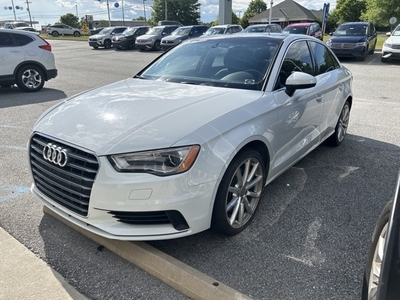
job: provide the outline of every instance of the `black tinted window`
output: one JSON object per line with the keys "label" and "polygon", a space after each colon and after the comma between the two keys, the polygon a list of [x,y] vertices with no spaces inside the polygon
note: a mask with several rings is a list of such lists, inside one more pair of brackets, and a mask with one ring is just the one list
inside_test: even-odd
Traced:
{"label": "black tinted window", "polygon": [[28,44],[34,40],[30,37],[26,35],[18,34],[13,34],[13,36],[16,42],[19,46],[23,46]]}
{"label": "black tinted window", "polygon": [[310,52],[307,44],[304,40],[299,42],[296,42],[291,45],[288,50],[283,61],[279,74],[276,86],[276,88],[280,88],[284,86],[288,77],[294,72],[303,72],[312,75],[314,75],[313,65]]}
{"label": "black tinted window", "polygon": [[311,42],[310,45],[313,53],[315,57],[316,65],[316,75],[322,74],[333,70],[339,67],[339,64],[328,49],[323,45],[319,43],[313,42]]}
{"label": "black tinted window", "polygon": [[0,32],[0,47],[7,47],[14,46],[14,44],[11,35],[8,33],[4,33]]}

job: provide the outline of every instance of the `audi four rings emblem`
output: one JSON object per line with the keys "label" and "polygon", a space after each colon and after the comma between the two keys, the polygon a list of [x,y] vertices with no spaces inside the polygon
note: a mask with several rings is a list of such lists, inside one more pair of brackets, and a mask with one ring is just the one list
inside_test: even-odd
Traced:
{"label": "audi four rings emblem", "polygon": [[43,158],[48,161],[60,166],[60,167],[64,167],[67,163],[68,161],[68,157],[67,150],[60,147],[51,143],[48,143],[43,149]]}

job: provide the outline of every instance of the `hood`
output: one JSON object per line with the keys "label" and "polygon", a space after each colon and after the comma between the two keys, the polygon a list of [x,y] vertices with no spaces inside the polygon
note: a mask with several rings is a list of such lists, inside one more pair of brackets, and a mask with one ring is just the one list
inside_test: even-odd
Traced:
{"label": "hood", "polygon": [[146,35],[142,35],[137,38],[140,40],[142,40],[143,38],[143,40],[152,38],[160,36],[161,35],[155,34],[144,34]]}
{"label": "hood", "polygon": [[264,92],[174,83],[130,78],[113,84],[88,91],[66,100],[45,112],[36,124],[34,130],[72,144],[78,145],[101,155],[165,148],[170,147],[197,129],[236,108],[244,105],[261,97]]}
{"label": "hood", "polygon": [[331,42],[334,43],[355,43],[364,42],[368,39],[367,38],[366,36],[332,36],[331,38]]}
{"label": "hood", "polygon": [[171,36],[167,36],[162,39],[163,40],[168,41],[183,40],[187,39],[188,37],[188,35],[169,35]]}
{"label": "hood", "polygon": [[388,43],[396,45],[400,45],[400,36],[391,36],[384,42],[387,43]]}

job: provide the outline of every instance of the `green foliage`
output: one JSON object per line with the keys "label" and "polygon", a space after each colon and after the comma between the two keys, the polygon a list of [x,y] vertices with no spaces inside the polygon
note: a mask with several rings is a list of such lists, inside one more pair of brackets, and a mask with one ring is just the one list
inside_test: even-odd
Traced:
{"label": "green foliage", "polygon": [[[240,20],[236,14],[232,12],[232,20],[231,24],[239,24],[240,22]],[[208,26],[215,26],[219,25],[219,18],[217,18],[214,22],[210,22]],[[204,25],[206,25],[205,23]]]}
{"label": "green foliage", "polygon": [[100,20],[99,23],[98,27],[109,27],[109,21],[105,20]]}
{"label": "green foliage", "polygon": [[361,16],[366,10],[366,0],[337,0],[336,6],[330,17],[332,22],[333,19],[337,25],[346,22],[354,22],[361,21]]}
{"label": "green foliage", "polygon": [[141,20],[139,21],[144,20],[145,20],[145,17],[144,16],[140,16],[136,18],[131,19],[134,20]]}
{"label": "green foliage", "polygon": [[72,27],[76,28],[80,28],[80,25],[78,17],[71,13],[67,13],[67,14],[61,16],[60,19],[60,23],[71,26]]}
{"label": "green foliage", "polygon": [[398,20],[397,24],[400,22],[400,4],[398,0],[365,0],[367,9],[361,16],[362,20],[369,21],[373,23],[377,26],[388,26],[390,25],[389,21],[391,17],[396,17]]}
{"label": "green foliage", "polygon": [[240,20],[240,26],[241,24],[243,28],[246,28],[249,24],[248,20],[253,17],[259,14],[267,9],[267,4],[262,0],[251,0],[248,7],[244,13],[242,18]]}
{"label": "green foliage", "polygon": [[165,16],[165,0],[153,0],[151,19],[149,21],[150,24],[156,25],[158,22],[166,19],[180,22],[184,25],[197,25],[200,18],[200,3],[196,0],[167,0],[167,18]]}

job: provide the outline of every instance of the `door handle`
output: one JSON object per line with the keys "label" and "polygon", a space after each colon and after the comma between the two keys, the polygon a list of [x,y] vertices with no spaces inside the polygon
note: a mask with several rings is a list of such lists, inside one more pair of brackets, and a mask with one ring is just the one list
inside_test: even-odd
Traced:
{"label": "door handle", "polygon": [[318,102],[321,102],[323,99],[323,95],[319,95],[316,97],[316,101]]}
{"label": "door handle", "polygon": [[340,84],[339,86],[339,90],[342,91],[344,88],[344,84]]}

